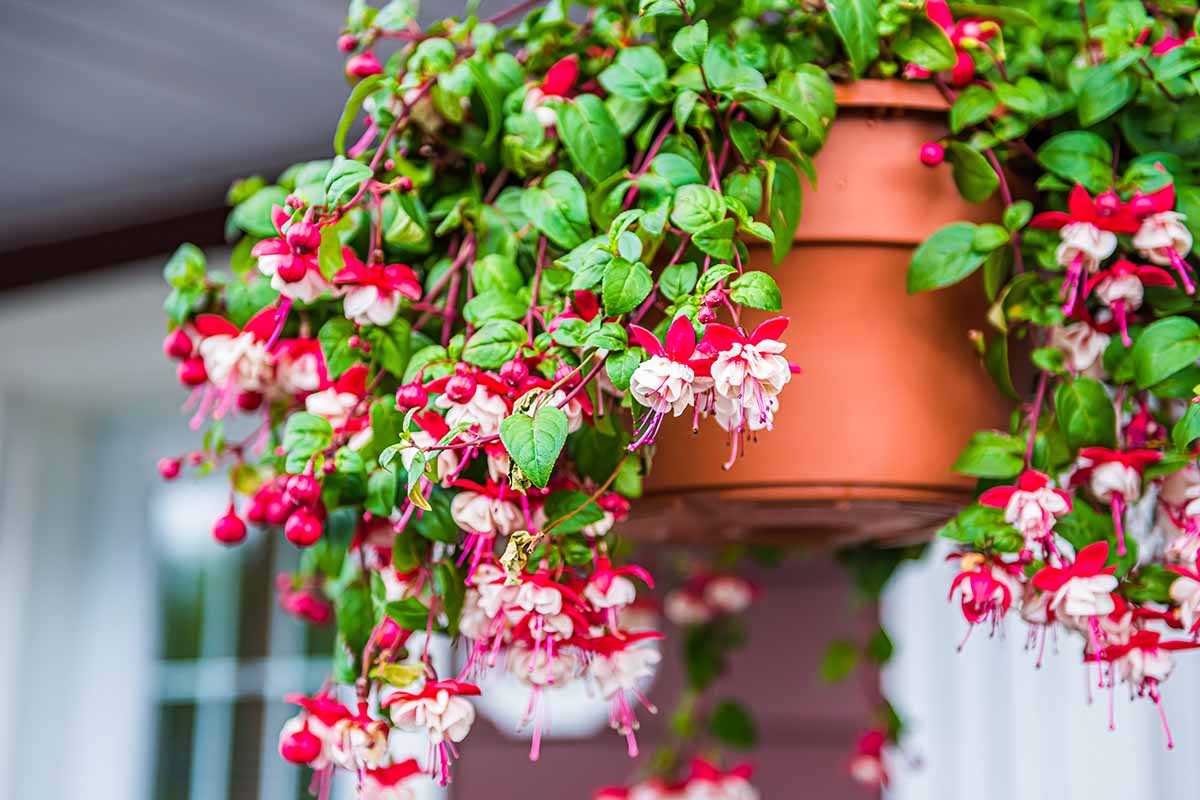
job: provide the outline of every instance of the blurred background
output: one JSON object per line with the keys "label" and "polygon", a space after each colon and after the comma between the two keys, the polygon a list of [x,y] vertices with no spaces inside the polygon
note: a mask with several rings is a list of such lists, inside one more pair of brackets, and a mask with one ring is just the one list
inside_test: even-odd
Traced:
{"label": "blurred background", "polygon": [[[227,500],[221,479],[162,484],[153,468],[159,456],[193,446],[172,366],[161,357],[162,262],[180,241],[191,240],[223,262],[224,189],[236,178],[327,155],[332,128],[347,92],[334,42],[345,12],[342,0],[1,0],[0,5],[0,96],[5,110],[0,130],[0,422],[0,770],[7,797],[105,800],[272,800],[305,796],[306,777],[275,755],[278,728],[293,711],[281,701],[286,691],[313,691],[325,677],[331,637],[282,615],[273,599],[272,576],[294,564],[296,552],[279,538],[256,534],[247,546],[227,551],[212,542],[208,528]],[[764,798],[871,796],[850,782],[845,770],[857,733],[868,724],[881,676],[863,666],[844,684],[826,685],[817,678],[826,644],[834,638],[866,639],[882,618],[892,632],[897,654],[881,681],[911,727],[904,753],[892,757],[893,799],[1090,798],[1194,796],[1193,764],[1200,751],[1200,665],[1182,670],[1163,692],[1179,747],[1168,754],[1152,705],[1118,700],[1118,732],[1107,733],[1104,694],[1090,710],[1078,653],[1065,649],[1037,673],[1020,627],[1010,619],[1007,639],[978,637],[956,656],[964,624],[942,594],[951,577],[937,552],[905,569],[878,606],[860,600],[826,554],[797,557],[755,576],[765,591],[750,620],[751,647],[736,657],[730,681],[714,693],[740,696],[758,715],[762,746],[751,755]],[[586,697],[562,709],[540,764],[531,767],[502,702],[470,736],[449,792],[423,787],[426,797],[587,799],[596,786],[627,781],[636,769]],[[671,631],[652,697],[668,711],[681,683],[677,631]],[[645,722],[644,750],[667,733],[662,714]],[[462,4],[426,1],[423,18],[458,12]]]}

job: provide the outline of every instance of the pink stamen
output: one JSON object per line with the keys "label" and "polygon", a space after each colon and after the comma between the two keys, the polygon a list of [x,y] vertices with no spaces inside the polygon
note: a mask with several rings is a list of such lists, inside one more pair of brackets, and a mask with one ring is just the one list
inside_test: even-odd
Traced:
{"label": "pink stamen", "polygon": [[1127,304],[1125,300],[1115,300],[1111,307],[1118,324],[1120,330],[1122,343],[1127,347],[1131,347],[1133,343],[1128,331],[1127,310]]}
{"label": "pink stamen", "polygon": [[1065,277],[1060,297],[1066,298],[1062,308],[1064,315],[1071,316],[1078,296],[1083,272],[1082,265],[1083,257],[1082,253],[1077,253],[1072,260]]}
{"label": "pink stamen", "polygon": [[268,352],[272,352],[282,332],[293,302],[292,298],[281,295],[279,308],[275,316],[276,326],[267,343],[266,348]]}
{"label": "pink stamen", "polygon": [[1117,556],[1126,556],[1126,547],[1123,526],[1124,502],[1123,495],[1119,492],[1113,492],[1111,502],[1111,508],[1114,525],[1117,537]]}
{"label": "pink stamen", "polygon": [[1171,247],[1169,248],[1161,248],[1160,253],[1165,252],[1169,259],[1173,267],[1179,275],[1187,294],[1192,296],[1196,291],[1196,287],[1190,278],[1191,266],[1183,259],[1175,248]]}

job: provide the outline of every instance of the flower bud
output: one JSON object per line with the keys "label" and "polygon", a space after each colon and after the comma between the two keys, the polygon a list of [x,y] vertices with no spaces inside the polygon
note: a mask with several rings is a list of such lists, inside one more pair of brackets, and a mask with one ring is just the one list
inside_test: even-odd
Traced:
{"label": "flower bud", "polygon": [[246,519],[251,523],[257,525],[263,525],[266,521],[266,517],[267,497],[260,491],[251,498],[246,510]]}
{"label": "flower bud", "polygon": [[363,78],[373,75],[382,73],[383,69],[373,52],[368,51],[351,57],[346,61],[345,72],[348,78]]}
{"label": "flower bud", "polygon": [[396,393],[396,400],[397,408],[401,410],[407,410],[413,408],[423,408],[427,404],[429,399],[428,392],[418,383],[414,383],[416,382],[400,386]]}
{"label": "flower bud", "polygon": [[289,194],[285,200],[285,206],[295,209],[300,209],[305,205],[303,200],[296,194]]}
{"label": "flower bud", "polygon": [[237,515],[232,502],[225,515],[219,518],[214,525],[212,532],[215,539],[220,542],[227,545],[234,545],[243,541],[247,534],[247,528],[245,524]]}
{"label": "flower bud", "polygon": [[926,142],[920,147],[919,156],[921,163],[927,166],[932,167],[942,164],[945,158],[945,151],[943,146],[935,142]]}
{"label": "flower bud", "polygon": [[264,516],[267,523],[274,526],[282,525],[287,521],[292,510],[292,506],[286,501],[281,493],[277,492],[271,492],[266,501],[264,509]]}
{"label": "flower bud", "polygon": [[317,759],[321,754],[323,745],[320,739],[305,726],[284,739],[280,743],[280,755],[289,762],[298,765],[307,764]]}
{"label": "flower bud", "polygon": [[464,374],[457,374],[449,379],[446,384],[445,391],[445,395],[452,401],[458,403],[466,403],[473,397],[477,386],[477,381],[473,376]]}
{"label": "flower bud", "polygon": [[376,628],[375,633],[375,641],[381,649],[388,650],[403,646],[411,635],[411,631],[405,630],[389,617],[385,616]]}
{"label": "flower bud", "polygon": [[349,54],[358,47],[358,41],[357,37],[351,34],[342,34],[337,41],[337,48],[343,53]]}
{"label": "flower bud", "polygon": [[502,380],[512,386],[518,386],[528,379],[530,373],[528,367],[524,361],[520,359],[514,359],[503,364],[499,370],[499,374]]}
{"label": "flower bud", "polygon": [[1121,203],[1119,196],[1113,191],[1109,190],[1096,196],[1096,207],[1102,216],[1109,216],[1115,213],[1119,210]]}
{"label": "flower bud", "polygon": [[183,329],[177,329],[167,335],[163,342],[163,350],[165,355],[169,358],[175,360],[181,360],[189,358],[192,354],[193,350],[193,342]]}
{"label": "flower bud", "polygon": [[305,254],[314,252],[320,247],[321,235],[319,228],[309,222],[301,220],[290,225],[286,237],[287,242],[294,252]]}
{"label": "flower bud", "polygon": [[705,294],[703,301],[706,306],[716,306],[721,304],[724,300],[725,295],[724,291],[718,288],[714,288]]}
{"label": "flower bud", "polygon": [[717,314],[711,307],[705,306],[698,310],[696,317],[696,321],[701,324],[708,324],[717,321]]}
{"label": "flower bud", "polygon": [[277,274],[284,282],[293,283],[303,280],[307,273],[307,266],[304,261],[298,258],[293,257],[284,259],[277,268]]}
{"label": "flower bud", "polygon": [[237,406],[243,411],[250,412],[259,408],[263,401],[263,394],[256,392],[240,392],[236,399]]}
{"label": "flower bud", "polygon": [[320,485],[312,475],[300,474],[291,476],[287,479],[284,498],[294,505],[303,506],[313,505],[320,497],[321,489]]}
{"label": "flower bud", "polygon": [[302,507],[293,512],[287,519],[284,530],[285,537],[296,547],[303,548],[313,545],[320,539],[323,531],[323,525],[316,515],[308,508]]}
{"label": "flower bud", "polygon": [[164,480],[174,480],[180,474],[181,466],[181,461],[177,458],[170,458],[164,457],[158,461],[157,467],[160,475]]}
{"label": "flower bud", "polygon": [[357,349],[361,346],[362,342],[361,338],[356,334],[350,336],[347,341],[348,347],[351,349]]}
{"label": "flower bud", "polygon": [[185,360],[180,363],[177,369],[177,377],[180,382],[188,386],[197,386],[203,383],[207,380],[207,373],[202,359],[198,357],[193,357]]}
{"label": "flower bud", "polygon": [[398,190],[402,192],[408,192],[412,190],[413,186],[412,180],[407,176],[401,176],[395,183]]}

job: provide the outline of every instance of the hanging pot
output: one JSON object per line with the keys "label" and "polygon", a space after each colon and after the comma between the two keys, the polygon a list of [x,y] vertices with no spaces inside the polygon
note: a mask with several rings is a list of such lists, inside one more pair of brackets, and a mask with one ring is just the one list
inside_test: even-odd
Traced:
{"label": "hanging pot", "polygon": [[[729,437],[711,420],[701,420],[701,432],[693,435],[690,415],[667,422],[658,436],[654,468],[629,530],[644,537],[704,541],[747,539],[828,545],[871,539],[896,540],[925,534],[970,500],[972,483],[949,469],[966,439],[979,427],[1005,427],[1008,407],[980,364],[966,334],[984,324],[985,301],[976,280],[941,291],[910,296],[906,291],[907,268],[913,249],[938,227],[959,219],[995,219],[998,209],[970,205],[956,191],[949,165],[929,169],[917,159],[921,144],[945,136],[945,103],[932,86],[886,81],[862,81],[838,88],[839,115],[816,162],[819,188],[806,190],[796,244],[781,264],[772,267],[769,249],[752,249],[752,267],[769,271],[778,280],[791,323],[785,336],[788,358],[804,370],[784,390],[773,431],[760,434],[730,471],[722,468],[729,455]],[[768,314],[742,320],[747,330]]]}

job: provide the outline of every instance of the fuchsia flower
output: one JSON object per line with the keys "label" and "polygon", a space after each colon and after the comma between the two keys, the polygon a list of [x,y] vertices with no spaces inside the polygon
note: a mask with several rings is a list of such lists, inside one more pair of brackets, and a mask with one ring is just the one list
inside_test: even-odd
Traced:
{"label": "fuchsia flower", "polygon": [[275,238],[265,239],[255,244],[250,254],[258,259],[259,271],[271,278],[271,286],[286,298],[311,303],[331,289],[331,285],[321,274],[317,256],[321,238],[320,229],[307,220],[292,221],[291,215],[282,206],[273,206],[272,211],[272,222],[280,235]]}
{"label": "fuchsia flower", "polygon": [[306,409],[309,413],[326,418],[336,431],[346,428],[350,423],[352,415],[365,393],[368,368],[366,364],[356,364],[348,369],[334,382],[321,391],[308,395],[305,401]]}
{"label": "fuchsia flower", "polygon": [[280,734],[280,753],[288,762],[308,764],[318,771],[326,769],[333,763],[335,742],[337,738],[336,730],[341,723],[352,716],[352,712],[329,694],[319,693],[309,697],[299,694],[291,694],[284,697],[285,702],[301,705],[302,712],[285,723]]}
{"label": "fuchsia flower", "polygon": [[636,342],[646,350],[649,358],[638,366],[630,379],[630,390],[635,400],[649,411],[635,435],[635,441],[628,447],[631,451],[642,445],[653,441],[664,418],[669,411],[676,417],[695,402],[695,386],[697,376],[707,376],[711,359],[696,355],[697,344],[694,327],[686,316],[679,316],[671,324],[662,343],[651,332],[637,325],[631,325],[629,331]]}
{"label": "fuchsia flower", "polygon": [[[223,418],[243,394],[260,395],[272,387],[274,380],[274,369],[267,342],[275,325],[276,309],[268,307],[257,313],[242,329],[216,314],[200,314],[194,321],[195,330],[202,337],[198,346],[199,358],[208,384],[202,393],[197,411],[191,422],[192,428],[198,428],[210,410],[214,419]],[[193,402],[200,391],[198,387],[193,396]]]}
{"label": "fuchsia flower", "polygon": [[[957,54],[957,61],[951,71],[951,84],[956,87],[966,86],[973,79],[976,69],[968,48],[984,43],[993,38],[1000,29],[995,22],[979,18],[966,18],[956,23],[946,0],[927,0],[926,5],[926,13],[929,19],[942,28],[954,46]],[[905,66],[904,77],[912,79],[921,79],[930,77],[930,71],[911,63]]]}
{"label": "fuchsia flower", "polygon": [[1049,477],[1041,472],[1027,469],[1020,475],[1016,486],[995,487],[984,492],[978,501],[985,506],[1005,509],[1005,520],[1025,536],[1025,549],[1032,550],[1036,544],[1047,543],[1050,550],[1053,546],[1049,541],[1056,518],[1070,512],[1072,508],[1071,498],[1065,491],[1051,487]]}
{"label": "fuchsia flower", "polygon": [[1149,696],[1158,708],[1167,739],[1167,745],[1170,750],[1174,745],[1161,700],[1159,685],[1169,677],[1175,665],[1170,652],[1200,648],[1200,643],[1184,641],[1163,641],[1157,631],[1141,630],[1133,634],[1127,643],[1104,646],[1097,651],[1097,659],[1111,664],[1120,671],[1123,680],[1135,687],[1140,695]]}
{"label": "fuchsia flower", "polygon": [[638,757],[638,748],[635,732],[641,727],[628,696],[633,695],[651,714],[657,714],[657,709],[641,692],[640,683],[654,674],[657,663],[662,659],[657,649],[638,645],[647,642],[664,638],[659,632],[647,632],[604,635],[575,640],[575,644],[589,654],[588,673],[595,683],[601,695],[612,703],[610,726],[627,739],[629,757]]}
{"label": "fuchsia flower", "polygon": [[1078,618],[1103,616],[1112,612],[1115,607],[1111,592],[1117,587],[1116,566],[1105,566],[1109,553],[1108,542],[1101,541],[1086,546],[1077,553],[1073,563],[1064,567],[1046,566],[1034,575],[1032,582],[1036,588],[1052,595],[1049,606],[1051,611]]}
{"label": "fuchsia flower", "polygon": [[1144,301],[1144,286],[1175,286],[1175,282],[1169,273],[1158,267],[1136,265],[1122,258],[1108,269],[1097,272],[1088,280],[1084,292],[1085,297],[1094,293],[1104,305],[1111,309],[1120,329],[1123,344],[1127,347],[1133,346],[1128,332],[1128,314],[1139,309]]}
{"label": "fuchsia flower", "polygon": [[327,624],[333,617],[333,606],[322,596],[317,586],[306,582],[298,587],[288,573],[279,573],[275,582],[279,605],[288,614],[317,625]]}
{"label": "fuchsia flower", "polygon": [[1169,591],[1171,599],[1179,605],[1178,612],[1180,621],[1185,629],[1194,636],[1200,631],[1200,571],[1179,566],[1173,566],[1168,569],[1180,576],[1171,585]]}
{"label": "fuchsia flower", "polygon": [[511,413],[511,403],[505,398],[513,390],[494,374],[461,366],[454,374],[430,381],[424,388],[430,393],[439,395],[434,402],[435,406],[446,410],[445,419],[449,428],[465,426],[472,435],[482,437],[498,434],[500,423]]}
{"label": "fuchsia flower", "polygon": [[579,71],[578,56],[570,55],[559,60],[549,69],[541,82],[527,91],[523,104],[523,110],[527,112],[532,111],[544,128],[553,128],[557,123],[557,115],[555,105],[546,103],[547,98],[564,98],[570,94],[578,78]]}
{"label": "fuchsia flower", "polygon": [[1081,466],[1071,478],[1072,485],[1088,484],[1091,492],[1098,501],[1110,503],[1118,544],[1117,554],[1122,556],[1126,553],[1123,523],[1124,511],[1128,504],[1137,501],[1141,495],[1142,482],[1141,477],[1146,467],[1161,460],[1162,452],[1140,449],[1121,451],[1098,447],[1081,448],[1079,453]]}
{"label": "fuchsia flower", "polygon": [[1192,279],[1195,272],[1185,259],[1193,247],[1193,237],[1184,223],[1184,215],[1175,210],[1175,195],[1173,183],[1151,194],[1139,194],[1130,200],[1130,206],[1142,221],[1133,237],[1132,244],[1146,258],[1160,266],[1170,265],[1175,269],[1188,295],[1194,294],[1196,289]]}
{"label": "fuchsia flower", "polygon": [[398,311],[401,296],[413,301],[421,299],[422,291],[415,272],[405,264],[377,265],[367,265],[360,261],[350,247],[343,247],[343,258],[346,266],[333,275],[334,285],[350,287],[344,298],[344,315],[360,325],[387,326],[394,320]]}
{"label": "fuchsia flower", "polygon": [[411,789],[404,785],[410,778],[423,772],[416,759],[409,759],[389,766],[364,770],[361,781],[361,800],[412,800],[415,796]]}
{"label": "fuchsia flower", "polygon": [[979,553],[965,553],[951,556],[947,560],[960,559],[960,572],[953,580],[950,589],[950,600],[959,592],[963,615],[970,625],[968,636],[975,626],[985,621],[989,621],[993,631],[1021,594],[1020,565],[1003,563],[998,557],[989,557]]}
{"label": "fuchsia flower", "polygon": [[318,390],[328,382],[328,373],[319,341],[314,338],[280,339],[273,353],[276,367],[275,384],[276,393],[286,396],[302,396]]}
{"label": "fuchsia flower", "polygon": [[381,705],[389,710],[394,724],[401,729],[426,731],[430,740],[429,767],[430,773],[444,787],[450,780],[449,766],[452,758],[458,756],[453,744],[463,741],[469,732],[476,715],[474,705],[465,698],[481,695],[480,689],[475,685],[454,680],[427,681],[419,692],[396,692],[384,699]]}
{"label": "fuchsia flower", "polygon": [[1099,194],[1094,200],[1081,184],[1076,184],[1068,198],[1068,212],[1045,212],[1035,215],[1029,224],[1034,227],[1059,230],[1062,241],[1056,251],[1056,260],[1067,270],[1062,289],[1063,311],[1068,317],[1072,314],[1081,288],[1083,275],[1098,269],[1100,264],[1116,250],[1118,233],[1133,233],[1139,229],[1138,219],[1113,191]]}
{"label": "fuchsia flower", "polygon": [[883,749],[887,743],[887,732],[881,729],[874,729],[866,732],[859,738],[855,752],[847,766],[852,780],[867,788],[876,790],[888,787],[889,777],[883,761]]}

